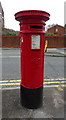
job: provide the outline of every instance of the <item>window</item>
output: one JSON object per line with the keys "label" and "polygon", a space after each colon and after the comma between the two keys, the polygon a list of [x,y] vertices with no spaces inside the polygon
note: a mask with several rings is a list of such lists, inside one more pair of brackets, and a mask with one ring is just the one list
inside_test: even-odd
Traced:
{"label": "window", "polygon": [[58,31],[57,27],[55,31],[58,32]]}

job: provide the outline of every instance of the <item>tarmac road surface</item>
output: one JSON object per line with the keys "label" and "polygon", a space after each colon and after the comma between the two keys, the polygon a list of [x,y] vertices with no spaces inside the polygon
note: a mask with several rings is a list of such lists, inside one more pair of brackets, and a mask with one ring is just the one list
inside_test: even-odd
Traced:
{"label": "tarmac road surface", "polygon": [[[66,78],[64,73],[66,65],[64,63],[66,62],[64,57],[63,56],[64,53],[63,49],[58,50],[58,49],[51,50],[53,49],[48,50],[45,56],[45,62],[44,69],[45,69],[44,73],[44,77],[45,83],[44,81],[43,98],[43,106],[41,108],[35,109],[27,109],[21,106],[20,99],[20,65],[20,53],[19,49],[12,49],[10,50],[3,50],[2,61],[2,80],[0,82],[0,87],[1,87],[2,84],[2,99],[0,98],[0,103],[2,101],[2,120],[9,120],[9,118],[16,120],[16,118],[18,118],[18,119],[17,120],[22,120],[20,119],[19,118],[22,118],[25,120],[29,118],[29,119],[38,118],[44,118],[44,120],[57,120],[57,118],[61,120],[65,120],[63,119],[66,118],[66,99]],[[60,55],[58,54],[62,55],[59,57],[55,55]],[[0,93],[1,93],[1,89],[0,89]],[[51,52],[51,56],[50,54]]]}
{"label": "tarmac road surface", "polygon": [[[3,84],[1,81],[0,84],[1,82],[0,87],[2,83],[3,87],[16,87],[14,86],[18,87],[20,82],[20,50],[18,49],[13,49],[5,50],[5,48],[2,52],[2,78]],[[59,57],[56,56],[57,53],[57,55],[61,54],[63,51],[63,49],[60,50],[60,52],[59,54],[59,50],[55,49],[49,49],[46,54],[45,56],[44,69],[44,78],[46,82],[48,81],[50,82],[48,83],[53,82],[55,83],[56,81],[57,86],[58,85],[60,81],[62,85],[65,81],[64,82],[64,78],[66,78],[64,72],[64,58],[65,60],[66,56],[65,58],[63,57],[62,56],[62,55]],[[51,52],[51,55],[55,55],[55,57],[52,56],[48,56],[48,54],[50,55]],[[12,84],[11,82],[12,80]],[[16,85],[15,83],[16,81]]]}

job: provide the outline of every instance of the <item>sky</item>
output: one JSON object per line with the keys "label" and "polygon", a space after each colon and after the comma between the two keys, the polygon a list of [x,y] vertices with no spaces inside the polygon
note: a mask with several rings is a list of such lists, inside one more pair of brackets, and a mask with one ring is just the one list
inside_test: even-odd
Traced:
{"label": "sky", "polygon": [[50,18],[49,21],[46,22],[46,27],[49,25],[56,24],[60,24],[58,25],[64,26],[64,4],[65,0],[0,0],[1,3],[4,11],[5,21],[5,27],[8,28],[15,30],[19,30],[18,31],[20,30],[19,22],[15,20],[15,18],[14,14],[20,11],[25,10],[42,10],[48,12],[50,14]]}

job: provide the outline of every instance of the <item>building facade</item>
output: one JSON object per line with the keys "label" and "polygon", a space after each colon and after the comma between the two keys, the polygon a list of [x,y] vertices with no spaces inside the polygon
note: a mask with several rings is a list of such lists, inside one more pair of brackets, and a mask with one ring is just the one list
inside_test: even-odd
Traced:
{"label": "building facade", "polygon": [[63,36],[65,33],[65,28],[64,27],[59,25],[56,25],[52,27],[47,30],[47,33],[52,33],[56,35]]}
{"label": "building facade", "polygon": [[4,12],[0,1],[0,29],[3,28],[4,28]]}
{"label": "building facade", "polygon": [[66,23],[64,26],[65,29],[64,30],[64,35],[66,35]]}

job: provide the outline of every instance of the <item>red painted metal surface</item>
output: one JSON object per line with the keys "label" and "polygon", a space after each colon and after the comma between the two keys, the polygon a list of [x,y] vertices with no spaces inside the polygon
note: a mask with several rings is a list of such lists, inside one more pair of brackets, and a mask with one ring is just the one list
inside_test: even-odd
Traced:
{"label": "red painted metal surface", "polygon": [[[20,21],[20,28],[21,38],[20,42],[21,54],[21,85],[27,88],[33,89],[41,87],[43,85],[44,71],[44,48],[45,34],[44,36],[45,32],[45,23],[48,19],[49,21],[49,15],[50,17],[49,13],[43,11],[35,10],[30,10],[26,11],[21,11],[15,14],[15,19],[19,21]],[[33,44],[36,44],[36,40],[37,42],[36,48],[31,48],[36,45]],[[37,39],[37,37],[38,38],[38,42]],[[38,49],[37,47],[38,44]],[[32,43],[33,41],[34,43]]]}

